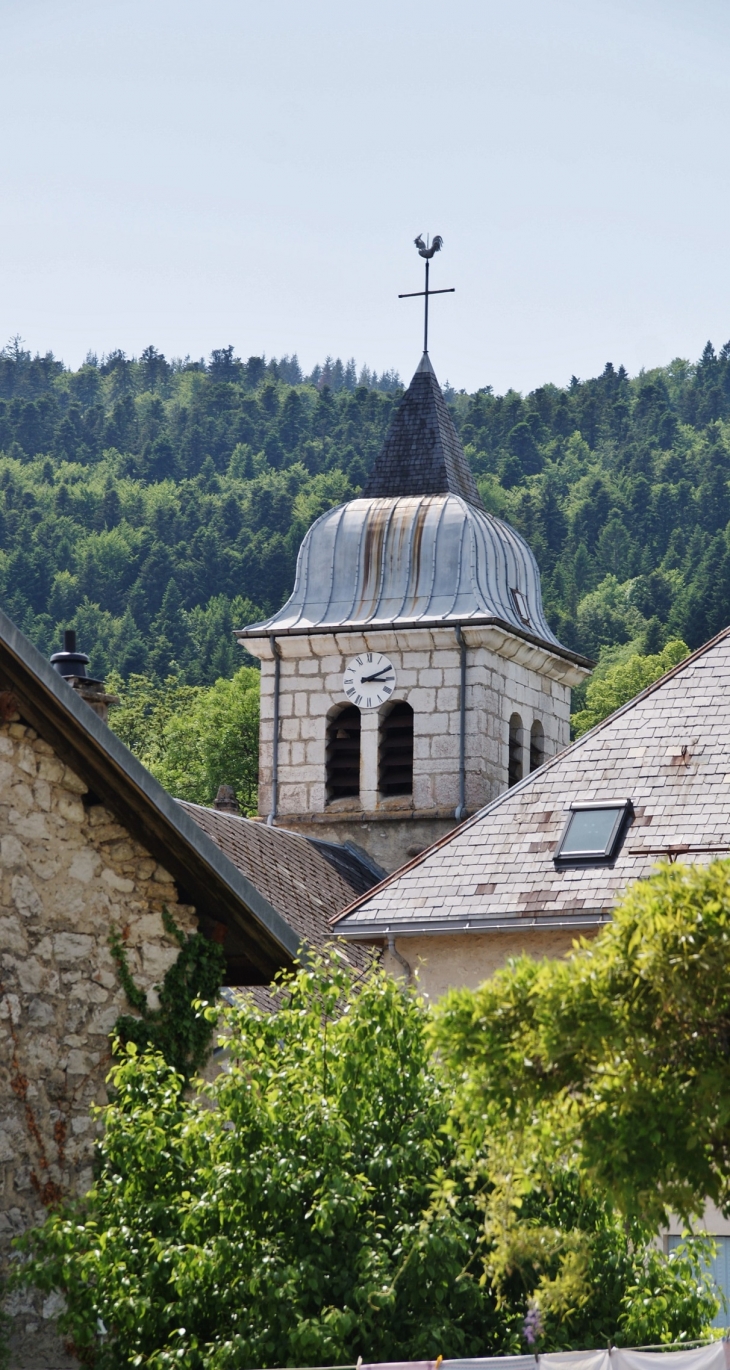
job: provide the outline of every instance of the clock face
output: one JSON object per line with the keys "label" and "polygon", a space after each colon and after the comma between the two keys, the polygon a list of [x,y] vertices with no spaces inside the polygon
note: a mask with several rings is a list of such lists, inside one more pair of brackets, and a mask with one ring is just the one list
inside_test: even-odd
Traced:
{"label": "clock face", "polygon": [[369,709],[379,707],[391,696],[395,687],[396,679],[394,666],[387,656],[380,653],[364,652],[348,662],[343,677],[343,689],[349,700],[361,709]]}

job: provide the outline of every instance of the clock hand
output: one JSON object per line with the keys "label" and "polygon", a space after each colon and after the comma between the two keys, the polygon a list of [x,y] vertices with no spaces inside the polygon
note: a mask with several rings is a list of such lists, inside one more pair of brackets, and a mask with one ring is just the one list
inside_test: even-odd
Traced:
{"label": "clock hand", "polygon": [[390,666],[382,669],[376,673],[361,678],[361,684],[372,682],[378,680],[381,676],[386,675],[391,672],[393,668]]}

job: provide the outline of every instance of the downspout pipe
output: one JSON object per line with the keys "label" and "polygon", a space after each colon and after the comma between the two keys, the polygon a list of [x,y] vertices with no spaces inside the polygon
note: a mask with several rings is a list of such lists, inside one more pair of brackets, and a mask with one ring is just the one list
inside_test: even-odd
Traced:
{"label": "downspout pipe", "polygon": [[466,763],[465,759],[466,741],[466,684],[467,646],[460,624],[455,627],[456,638],[460,653],[460,708],[459,731],[459,804],[455,811],[454,816],[457,821],[461,821],[467,817],[465,798],[466,776]]}
{"label": "downspout pipe", "polygon": [[402,966],[405,972],[407,984],[412,981],[412,968],[404,956],[396,949],[395,942],[395,935],[387,933],[387,942],[389,954]]}
{"label": "downspout pipe", "polygon": [[279,721],[280,689],[281,650],[274,635],[270,633],[269,638],[274,664],[273,734],[272,783],[272,792],[271,809],[267,818],[267,826],[273,826],[278,810],[279,752]]}

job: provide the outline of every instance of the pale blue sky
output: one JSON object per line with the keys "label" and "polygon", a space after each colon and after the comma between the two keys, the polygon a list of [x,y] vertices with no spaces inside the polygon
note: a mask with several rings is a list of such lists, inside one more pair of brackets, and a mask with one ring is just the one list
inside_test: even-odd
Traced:
{"label": "pale blue sky", "polygon": [[417,232],[441,233],[446,243],[431,281],[458,291],[434,303],[431,353],[438,375],[458,387],[523,388],[598,373],[608,358],[634,372],[680,355],[695,359],[709,336],[718,345],[730,337],[730,116],[730,4],[725,0],[420,0],[369,0],[365,3],[275,0],[0,0],[2,191],[0,198],[0,332],[78,364],[88,350],[137,353],[151,341],[169,355],[201,355],[232,342],[240,354],[297,352],[306,369],[330,352],[410,377],[420,355],[420,302],[397,300],[398,291],[421,288],[420,263],[411,241]]}

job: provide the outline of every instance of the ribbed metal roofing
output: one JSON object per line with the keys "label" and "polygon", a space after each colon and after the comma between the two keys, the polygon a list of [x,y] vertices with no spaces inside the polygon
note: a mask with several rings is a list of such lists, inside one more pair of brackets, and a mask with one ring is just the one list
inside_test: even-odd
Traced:
{"label": "ribbed metal roofing", "polygon": [[483,506],[473,475],[428,356],[425,352],[398,409],[363,492],[366,497],[388,497],[450,493],[462,496],[479,509]]}
{"label": "ribbed metal roofing", "polygon": [[527,544],[512,527],[457,495],[443,494],[418,497],[356,499],[323,514],[306,534],[299,553],[295,586],[289,601],[271,619],[244,629],[241,636],[397,626],[499,621],[526,636],[535,637],[552,647],[560,647],[543,614],[538,566]]}

